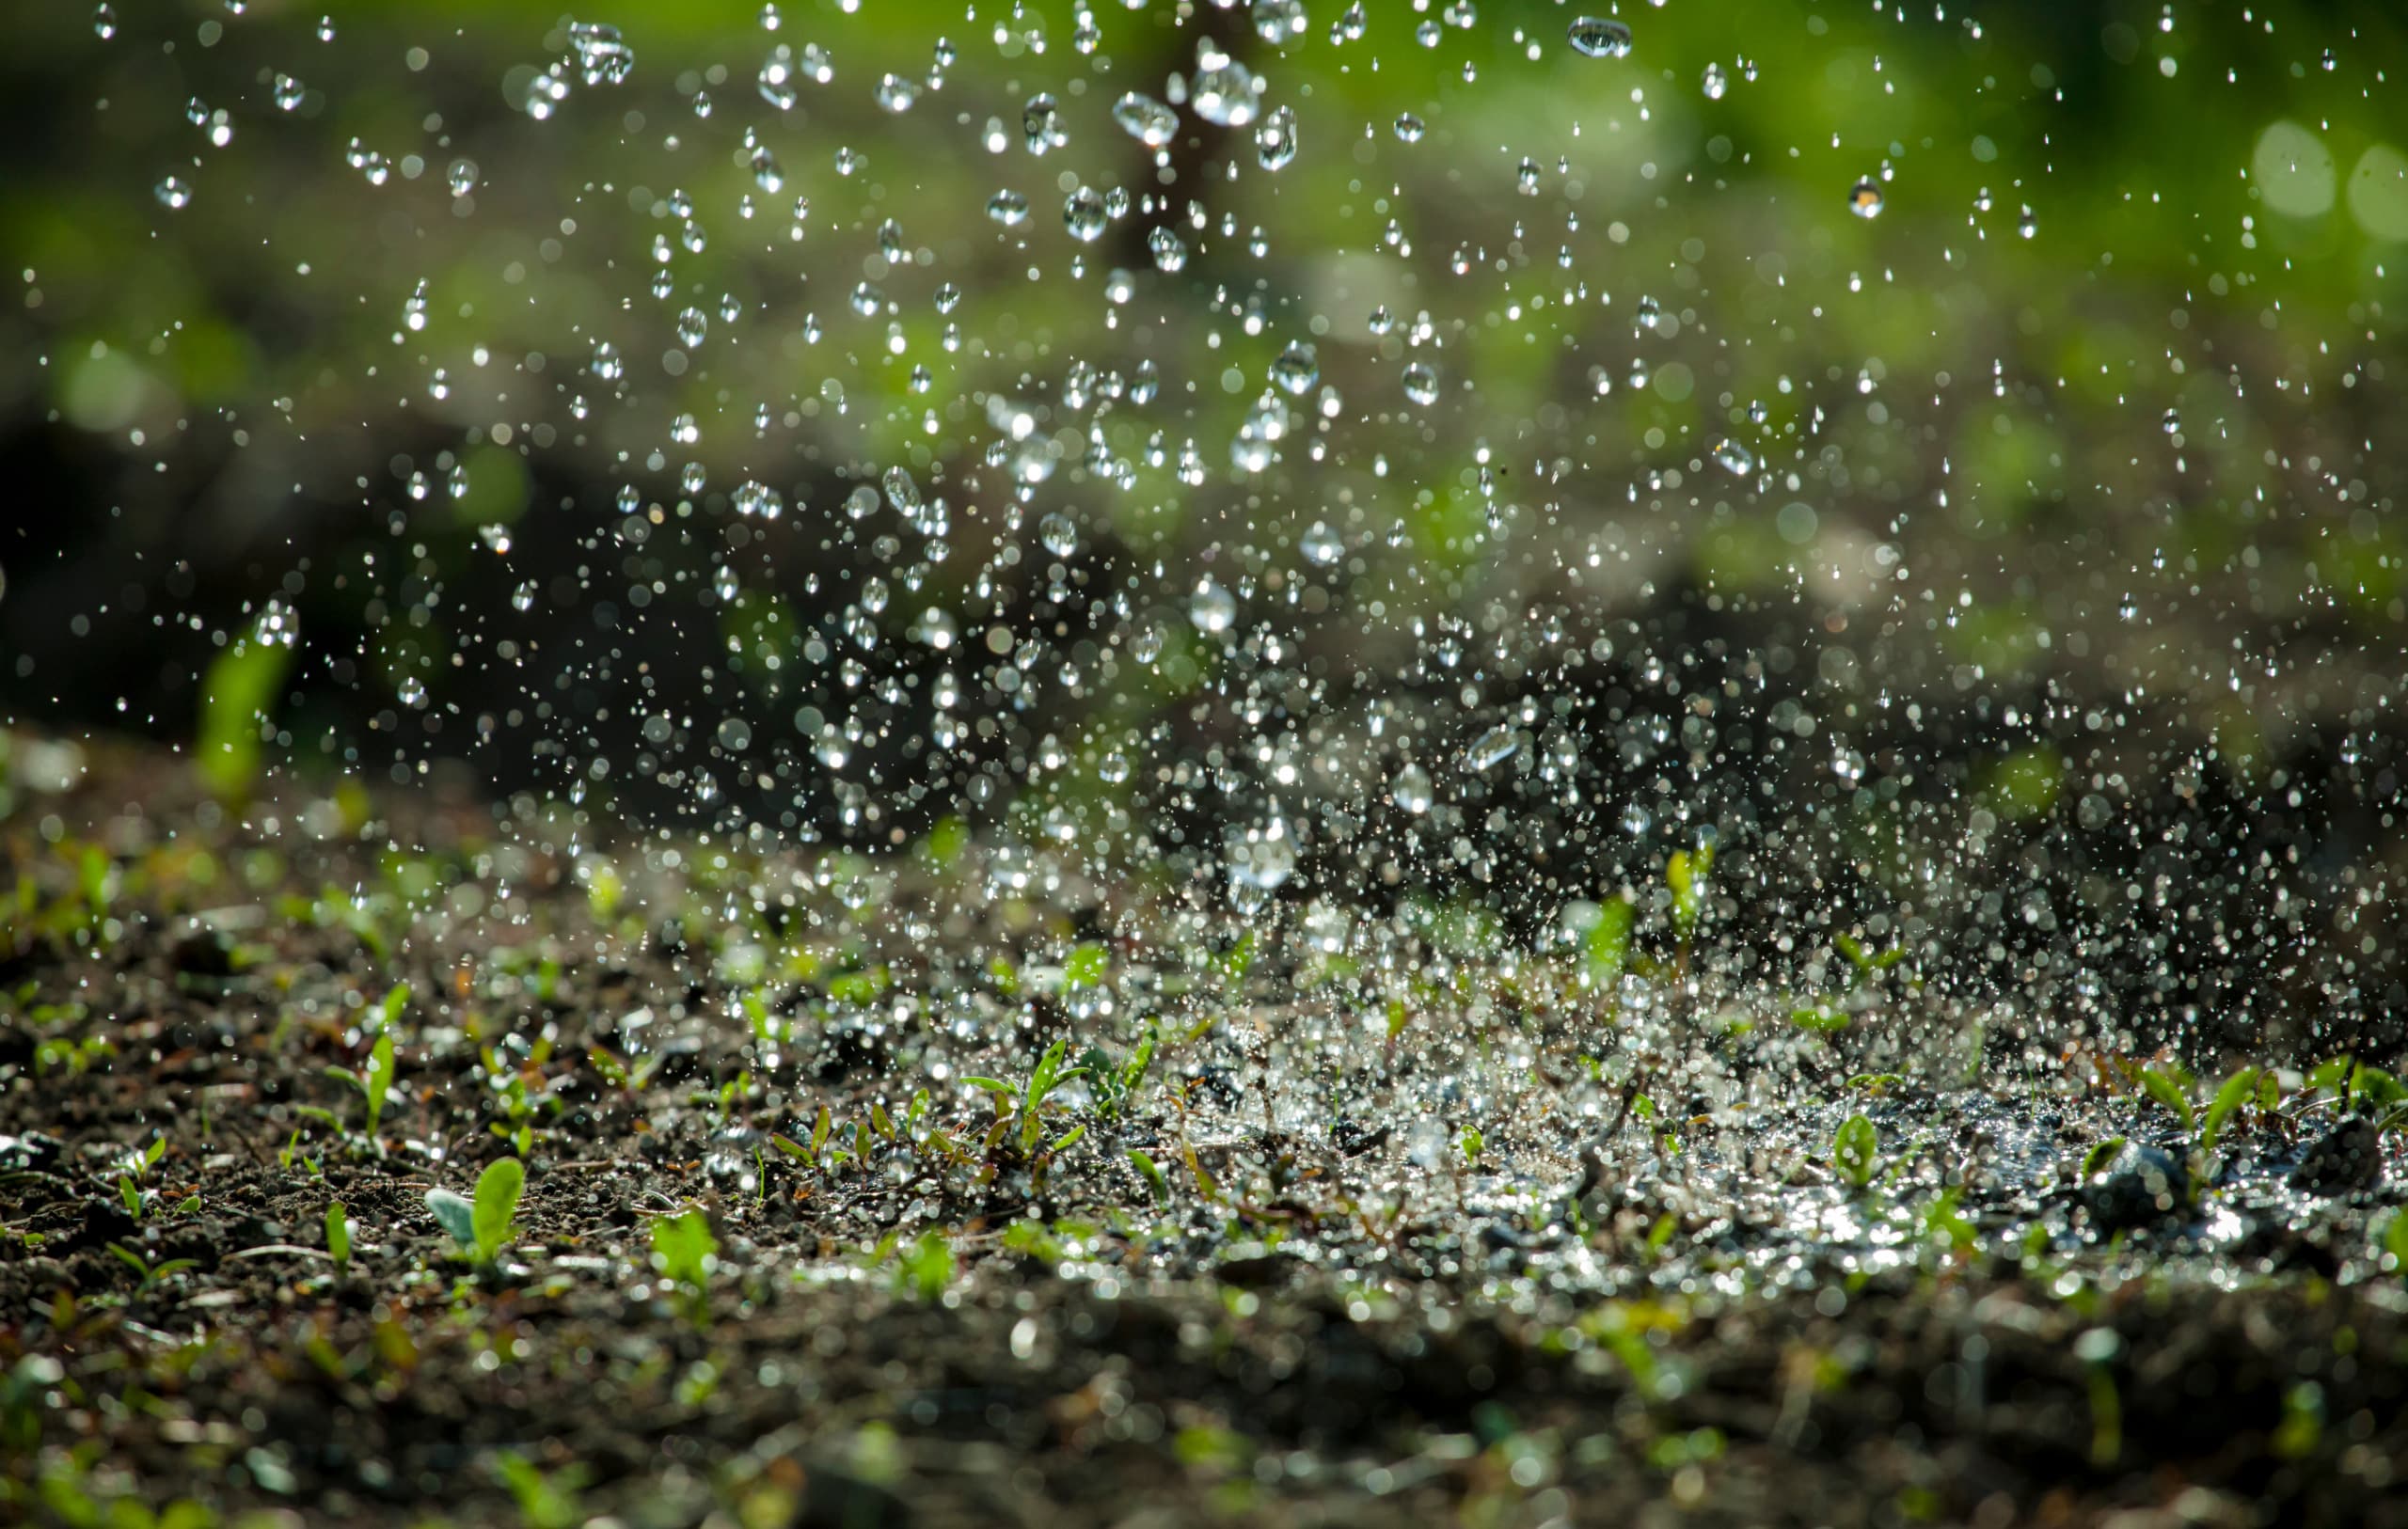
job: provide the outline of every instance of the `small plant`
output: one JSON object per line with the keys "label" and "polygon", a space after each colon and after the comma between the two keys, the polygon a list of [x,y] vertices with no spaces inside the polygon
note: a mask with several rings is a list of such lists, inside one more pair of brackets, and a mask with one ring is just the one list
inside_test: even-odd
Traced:
{"label": "small plant", "polygon": [[351,1253],[352,1240],[346,1208],[341,1200],[330,1203],[325,1215],[325,1225],[327,1247],[338,1279],[346,1276]]}
{"label": "small plant", "polygon": [[139,1277],[137,1294],[149,1290],[150,1286],[170,1275],[198,1266],[198,1260],[191,1258],[177,1258],[166,1260],[154,1265],[149,1262],[134,1250],[120,1243],[111,1242],[106,1245],[108,1251],[134,1269]]}
{"label": "small plant", "polygon": [[1158,1044],[1157,1027],[1149,1021],[1144,1038],[1125,1061],[1116,1065],[1101,1048],[1090,1048],[1082,1059],[1082,1068],[1092,1080],[1090,1085],[1096,1099],[1096,1114],[1107,1120],[1122,1117],[1133,1103],[1154,1059]]}
{"label": "small plant", "polygon": [[[327,1067],[327,1076],[354,1086],[362,1096],[364,1103],[364,1135],[372,1145],[381,1146],[377,1139],[382,1112],[397,1074],[392,1034],[388,1027],[379,1031],[364,1073],[342,1067]],[[301,1113],[325,1120],[334,1130],[342,1131],[342,1122],[329,1111],[302,1107]],[[405,986],[395,991],[406,993]]]}
{"label": "small plant", "polygon": [[940,1300],[955,1276],[955,1259],[948,1242],[940,1233],[932,1231],[924,1234],[914,1242],[896,1249],[895,1288],[898,1292],[927,1303]]}
{"label": "small plant", "polygon": [[443,1188],[430,1190],[425,1199],[430,1211],[459,1246],[482,1266],[494,1267],[510,1242],[524,1182],[524,1165],[515,1158],[502,1158],[490,1164],[478,1178],[472,1201]]}
{"label": "small plant", "polygon": [[294,632],[283,608],[271,603],[246,633],[237,638],[209,664],[202,680],[196,758],[205,783],[220,800],[238,801],[247,796],[261,769],[261,727],[272,716],[279,690],[293,655]]}
{"label": "small plant", "polygon": [[[1024,1085],[1018,1087],[995,1079],[973,1076],[962,1081],[994,1095],[1006,1118],[1017,1112],[1019,1143],[1022,1156],[1035,1156],[1043,1128],[1042,1108],[1049,1096],[1066,1083],[1087,1075],[1086,1067],[1063,1068],[1067,1042],[1057,1040],[1044,1052]],[[1069,1144],[1080,1134],[1074,1130],[1053,1143],[1056,1151]]]}
{"label": "small plant", "polygon": [[1842,1179],[1853,1189],[1861,1190],[1870,1185],[1879,1169],[1879,1137],[1877,1128],[1867,1116],[1859,1113],[1852,1115],[1841,1125],[1834,1136],[1831,1153],[1832,1165]]}
{"label": "small plant", "polygon": [[588,1521],[577,1502],[588,1477],[584,1467],[573,1464],[549,1474],[515,1451],[504,1450],[494,1456],[494,1471],[516,1503],[526,1529],[570,1529]]}
{"label": "small plant", "polygon": [[677,1216],[657,1218],[651,1223],[652,1263],[655,1270],[686,1292],[689,1318],[699,1325],[707,1310],[707,1280],[717,1266],[718,1244],[703,1210],[690,1209]]}

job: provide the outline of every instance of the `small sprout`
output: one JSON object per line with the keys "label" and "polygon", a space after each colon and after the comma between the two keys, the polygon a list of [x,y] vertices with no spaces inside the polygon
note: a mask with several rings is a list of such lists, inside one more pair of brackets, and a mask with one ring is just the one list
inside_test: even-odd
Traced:
{"label": "small sprout", "polygon": [[119,1182],[120,1200],[129,1215],[137,1222],[143,1219],[145,1207],[145,1196],[132,1175],[120,1175]]}
{"label": "small sprout", "polygon": [[1041,1109],[1047,1097],[1059,1087],[1088,1073],[1085,1067],[1064,1068],[1062,1064],[1068,1042],[1057,1040],[1045,1051],[1024,1085],[1020,1088],[995,1079],[976,1076],[965,1077],[962,1081],[997,1096],[999,1111],[1016,1110],[1019,1117],[1019,1141],[1022,1156],[1034,1156],[1042,1134]]}
{"label": "small sprout", "polygon": [[1878,1171],[1879,1138],[1877,1128],[1868,1117],[1860,1113],[1851,1115],[1838,1129],[1833,1140],[1831,1159],[1834,1169],[1850,1187],[1861,1190],[1869,1185]]}
{"label": "small sprout", "polygon": [[502,1158],[488,1166],[480,1176],[475,1190],[473,1227],[477,1250],[484,1262],[491,1263],[497,1259],[513,1235],[515,1213],[523,1191],[524,1165],[516,1158]]}
{"label": "small sprout", "polygon": [[1611,897],[1599,906],[1597,918],[1582,935],[1582,977],[1590,988],[1609,994],[1616,990],[1628,964],[1630,938],[1635,914],[1634,905],[1624,897]]}
{"label": "small sprout", "polygon": [[295,649],[281,608],[272,604],[255,622],[250,631],[233,641],[211,662],[202,679],[196,757],[203,780],[214,796],[233,803],[247,796],[261,768],[261,729],[270,717]]}
{"label": "small sprout", "polygon": [[479,1177],[472,1201],[446,1189],[430,1190],[425,1199],[429,1210],[458,1245],[483,1265],[495,1265],[509,1242],[524,1180],[524,1166],[515,1158],[502,1158],[488,1166]]}
{"label": "small sprout", "polygon": [[137,1252],[119,1242],[106,1243],[107,1250],[135,1269],[140,1279],[137,1293],[146,1291],[153,1285],[172,1274],[198,1267],[198,1260],[191,1258],[174,1258],[153,1265],[145,1260]]}
{"label": "small sprout", "polygon": [[1709,842],[1693,850],[1674,851],[1666,863],[1665,879],[1671,895],[1671,914],[1676,933],[1685,950],[1693,939],[1703,915],[1705,888],[1716,851]]}
{"label": "small sprout", "polygon": [[2106,1139],[2094,1145],[2083,1159],[2081,1171],[2082,1177],[2086,1180],[2109,1171],[2127,1144],[2129,1139],[2120,1136]]}
{"label": "small sprout", "polygon": [[2186,1138],[2194,1131],[2195,1120],[2194,1108],[2182,1083],[2167,1069],[2153,1065],[2143,1069],[2139,1080],[2143,1090],[2149,1098],[2177,1117]]}
{"label": "small sprout", "polygon": [[2214,1151],[2232,1114],[2253,1099],[2261,1075],[2256,1066],[2244,1066],[2237,1071],[2219,1087],[2206,1112],[2199,1130],[2199,1144],[2204,1151]]}
{"label": "small sprout", "polygon": [[[1148,1184],[1158,1207],[1167,1207],[1170,1195],[1168,1185],[1161,1169],[1147,1153],[1132,1149],[1126,1156]],[[2408,1216],[2395,1218],[2395,1237],[2400,1235],[2399,1222],[2408,1222]]]}
{"label": "small sprout", "polygon": [[699,1325],[707,1310],[707,1280],[717,1266],[718,1244],[701,1209],[690,1209],[677,1216],[656,1219],[651,1225],[652,1263],[656,1270],[687,1292],[689,1317]]}
{"label": "small sprout", "polygon": [[948,1242],[941,1234],[931,1231],[924,1234],[915,1243],[898,1251],[895,1285],[897,1291],[926,1303],[940,1300],[954,1278],[955,1261]]}
{"label": "small sprout", "polygon": [[397,984],[377,1005],[374,1011],[379,1031],[389,1031],[397,1022],[406,1007],[411,991],[409,983],[403,982]]}
{"label": "small sprout", "polygon": [[549,1474],[515,1451],[502,1450],[494,1457],[494,1469],[515,1501],[526,1529],[573,1529],[588,1521],[577,1499],[588,1477],[584,1467],[573,1464]]}
{"label": "small sprout", "polygon": [[1467,1168],[1476,1168],[1484,1146],[1484,1137],[1475,1127],[1466,1126],[1462,1129],[1459,1139],[1459,1145]]}
{"label": "small sprout", "polygon": [[350,1225],[345,1206],[339,1200],[330,1203],[325,1215],[325,1225],[327,1248],[339,1278],[347,1274],[352,1244]]}

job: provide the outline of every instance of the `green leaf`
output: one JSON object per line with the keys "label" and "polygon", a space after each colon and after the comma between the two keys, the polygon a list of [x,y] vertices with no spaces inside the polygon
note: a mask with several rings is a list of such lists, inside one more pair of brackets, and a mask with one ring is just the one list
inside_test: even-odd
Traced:
{"label": "green leaf", "polygon": [[406,1006],[411,993],[410,985],[403,981],[394,986],[377,1007],[376,1013],[380,1029],[389,1030],[398,1020]]}
{"label": "green leaf", "polygon": [[1666,882],[1671,893],[1671,913],[1676,931],[1684,942],[1693,938],[1703,914],[1705,885],[1714,857],[1714,846],[1704,843],[1694,850],[1674,851],[1666,863]]}
{"label": "green leaf", "polygon": [[121,1175],[119,1184],[121,1201],[130,1217],[137,1221],[142,1219],[144,1208],[143,1195],[133,1177]]}
{"label": "green leaf", "polygon": [[326,1211],[325,1223],[327,1247],[339,1276],[346,1271],[351,1251],[351,1238],[346,1208],[341,1200],[331,1202]]}
{"label": "green leaf", "polygon": [[2175,1115],[2180,1123],[2185,1136],[2189,1135],[2194,1127],[2195,1114],[2194,1106],[2179,1083],[2164,1070],[2156,1066],[2143,1068],[2140,1078],[2142,1088],[2148,1097]]}
{"label": "green leaf", "polygon": [[1105,946],[1098,941],[1079,944],[1069,954],[1065,964],[1065,991],[1072,991],[1101,985],[1106,976],[1108,954]]}
{"label": "green leaf", "polygon": [[719,1247],[705,1213],[699,1209],[690,1209],[678,1216],[656,1219],[650,1228],[655,1267],[671,1280],[699,1291],[705,1286]]}
{"label": "green leaf", "polygon": [[1832,1165],[1847,1184],[1860,1189],[1869,1184],[1877,1174],[1878,1165],[1879,1139],[1877,1129],[1868,1117],[1859,1113],[1849,1117],[1835,1132],[1832,1149]]}
{"label": "green leaf", "polygon": [[966,1076],[961,1080],[966,1084],[997,1095],[1007,1096],[1017,1101],[1022,1092],[1020,1087],[999,1080],[979,1076]]}
{"label": "green leaf", "polygon": [[279,625],[271,628],[269,613],[263,612],[248,632],[235,638],[210,664],[203,676],[195,758],[204,782],[214,796],[230,803],[246,797],[259,775],[262,754],[261,734],[264,724],[271,720],[279,690],[293,655],[293,637],[280,611],[275,618]]}
{"label": "green leaf", "polygon": [[2084,1157],[2082,1166],[2082,1177],[2088,1179],[2107,1171],[2128,1144],[2128,1138],[2119,1136],[2107,1139],[2094,1145]]}
{"label": "green leaf", "polygon": [[811,1149],[783,1134],[772,1132],[770,1136],[771,1144],[787,1157],[798,1159],[807,1159],[812,1156]]}
{"label": "green leaf", "polygon": [[438,1188],[428,1191],[424,1201],[428,1209],[444,1231],[465,1251],[475,1252],[477,1245],[475,1209],[467,1199],[450,1190]]}
{"label": "green leaf", "polygon": [[2389,1222],[2384,1242],[2384,1251],[2391,1256],[2393,1272],[2408,1277],[2408,1206],[2394,1212]]}
{"label": "green leaf", "polygon": [[366,1133],[372,1140],[376,1136],[386,1098],[396,1074],[393,1040],[389,1030],[379,1033],[372,1052],[370,1064],[362,1082],[366,1102]]}
{"label": "green leaf", "polygon": [[495,1262],[510,1238],[524,1183],[524,1166],[517,1159],[505,1157],[493,1162],[479,1176],[474,1194],[472,1225],[475,1246],[484,1262]]}
{"label": "green leaf", "polygon": [[[1129,1159],[1148,1183],[1158,1206],[1167,1206],[1170,1197],[1168,1186],[1162,1170],[1147,1153],[1132,1149],[1127,1155]],[[2408,1265],[2408,1259],[2403,1259],[2403,1265]],[[2395,1220],[2408,1220],[2407,1216]]]}
{"label": "green leaf", "polygon": [[1794,1009],[1789,1017],[1793,1026],[1818,1033],[1834,1033],[1847,1029],[1851,1021],[1847,1014],[1828,1004]]}
{"label": "green leaf", "polygon": [[2258,1082],[2259,1069],[2254,1066],[2243,1066],[2233,1074],[2219,1087],[2207,1111],[2200,1130],[2200,1143],[2203,1150],[2212,1151],[2216,1147],[2226,1123],[2234,1112],[2251,1098]]}
{"label": "green leaf", "polygon": [[1634,905],[1625,898],[1616,896],[1600,905],[1597,921],[1589,927],[1582,938],[1582,951],[1586,978],[1593,988],[1608,993],[1617,988],[1627,967],[1631,934],[1635,914]]}

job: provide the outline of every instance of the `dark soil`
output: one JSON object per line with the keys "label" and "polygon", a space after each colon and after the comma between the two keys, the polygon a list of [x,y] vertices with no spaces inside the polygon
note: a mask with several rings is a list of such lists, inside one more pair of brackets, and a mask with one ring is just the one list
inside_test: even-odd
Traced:
{"label": "dark soil", "polygon": [[[0,1519],[79,1525],[182,1502],[182,1522],[839,1525],[1173,1522],[2408,1524],[2408,1294],[2377,1248],[2398,1198],[2399,1145],[2275,1114],[2250,1120],[2212,1182],[2172,1208],[2112,1172],[2068,1186],[2010,1163],[2017,1130],[2047,1159],[2146,1114],[2074,1088],[1954,1097],[1905,1080],[1871,1111],[1893,1142],[1991,1117],[1871,1192],[1900,1207],[1953,1192],[1964,1237],[1841,1235],[1873,1203],[1830,1185],[1824,1106],[1671,1143],[1607,1108],[1582,1131],[1518,1116],[1489,1134],[1502,1175],[1434,1169],[1370,1106],[1307,1128],[1256,1106],[1244,1066],[1308,1001],[1254,997],[1156,1069],[1171,1100],[1111,1115],[1087,1093],[1045,1128],[1086,1139],[1032,1160],[961,1074],[1021,1079],[1052,1038],[1085,1044],[1101,1021],[985,975],[991,957],[1129,927],[1111,896],[1072,887],[949,902],[910,881],[839,911],[804,860],[631,871],[614,892],[527,825],[442,786],[372,804],[292,794],[224,812],[157,756],[93,753],[52,780],[21,744],[0,840],[0,887],[15,886],[0,969]],[[528,1182],[510,1254],[480,1269],[436,1226],[427,1190],[467,1190],[524,1123]],[[692,1206],[708,1214],[719,1262],[699,1299],[652,1269],[650,1223]],[[399,982],[397,1093],[370,1141],[357,1090],[325,1069],[366,1067],[379,1006]],[[785,976],[737,982],[726,922],[758,935]],[[348,1269],[334,1269],[324,1225],[337,1199],[356,1226]],[[1534,1001],[1515,1023],[1543,1037],[1553,1020]],[[137,1178],[127,1162],[156,1136],[166,1149]]]}

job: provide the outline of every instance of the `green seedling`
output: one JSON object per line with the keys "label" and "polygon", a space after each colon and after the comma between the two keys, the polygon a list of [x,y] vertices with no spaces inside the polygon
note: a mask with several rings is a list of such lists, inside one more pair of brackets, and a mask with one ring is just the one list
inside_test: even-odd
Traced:
{"label": "green seedling", "polygon": [[524,1182],[524,1165],[515,1158],[502,1158],[490,1164],[478,1178],[473,1202],[445,1189],[430,1190],[425,1200],[430,1211],[464,1252],[472,1254],[480,1265],[494,1266],[509,1244]]}
{"label": "green seedling", "polygon": [[940,1300],[955,1276],[955,1260],[948,1242],[940,1233],[931,1231],[896,1252],[895,1289],[899,1293],[927,1303]]}
{"label": "green seedling", "polygon": [[689,1318],[699,1325],[707,1310],[707,1282],[717,1266],[718,1244],[703,1210],[690,1208],[678,1216],[657,1218],[651,1224],[652,1264],[656,1271],[686,1292]]}
{"label": "green seedling", "polygon": [[325,1215],[325,1225],[327,1247],[338,1278],[346,1277],[352,1246],[350,1224],[344,1204],[339,1200],[330,1203]]}
{"label": "green seedling", "polygon": [[2243,1066],[2233,1074],[2219,1087],[2202,1119],[2199,1130],[2199,1145],[2203,1151],[2213,1152],[2234,1112],[2257,1097],[2261,1073],[2257,1066]]}
{"label": "green seedling", "polygon": [[148,1199],[132,1175],[119,1175],[119,1190],[121,1202],[129,1216],[138,1222],[143,1219]]}
{"label": "green seedling", "polygon": [[2128,1143],[2128,1137],[2117,1136],[2106,1139],[2094,1145],[2084,1156],[2080,1174],[2085,1181],[2108,1171]]}
{"label": "green seedling", "polygon": [[[1024,1085],[1018,1087],[995,1079],[972,1076],[962,1080],[997,1097],[999,1111],[1018,1113],[1019,1142],[1022,1156],[1035,1156],[1042,1132],[1042,1108],[1049,1095],[1065,1084],[1088,1073],[1085,1067],[1063,1068],[1067,1042],[1057,1040],[1045,1051]],[[1074,1132],[1054,1144],[1058,1151],[1077,1138]]]}
{"label": "green seedling", "polygon": [[1595,991],[1610,994],[1618,988],[1629,962],[1631,935],[1635,918],[1635,906],[1624,897],[1611,897],[1599,906],[1597,919],[1581,935],[1582,982]]}
{"label": "green seedling", "polygon": [[154,1265],[144,1259],[139,1253],[120,1243],[111,1242],[106,1245],[108,1251],[134,1269],[139,1277],[138,1293],[146,1291],[155,1284],[172,1274],[198,1267],[198,1260],[190,1258],[168,1259]]}
{"label": "green seedling", "polygon": [[1169,1186],[1161,1169],[1147,1153],[1132,1149],[1127,1155],[1130,1161],[1149,1186],[1157,1207],[1167,1207],[1170,1198]]}
{"label": "green seedling", "polygon": [[573,1529],[588,1521],[578,1505],[578,1497],[588,1478],[584,1466],[572,1464],[549,1474],[515,1451],[502,1450],[494,1457],[494,1471],[516,1502],[525,1529]]}
{"label": "green seedling", "polygon": [[1859,1113],[1850,1116],[1835,1132],[1831,1153],[1832,1165],[1843,1180],[1853,1189],[1861,1190],[1870,1185],[1879,1170],[1879,1138],[1877,1128],[1865,1115]]}
{"label": "green seedling", "polygon": [[202,678],[196,759],[205,784],[221,801],[238,802],[247,796],[261,769],[263,727],[270,721],[279,690],[293,655],[293,634],[279,607],[271,607],[210,663]]}
{"label": "green seedling", "polygon": [[2152,1065],[2143,1068],[2139,1078],[2140,1085],[2148,1098],[2176,1116],[2186,1138],[2192,1135],[2195,1127],[2195,1111],[2183,1080],[2162,1066]]}
{"label": "green seedling", "polygon": [[1465,1126],[1460,1131],[1458,1144],[1467,1168],[1476,1169],[1484,1146],[1484,1136],[1476,1127]]}
{"label": "green seedling", "polygon": [[[326,1075],[350,1085],[361,1094],[364,1103],[364,1135],[372,1145],[377,1145],[382,1112],[397,1074],[393,1039],[389,1028],[379,1031],[364,1073],[342,1067],[327,1067]],[[341,1120],[329,1111],[302,1107],[299,1112],[323,1120],[338,1132],[343,1129]]]}
{"label": "green seedling", "polygon": [[1684,958],[1691,947],[1704,915],[1707,880],[1715,856],[1714,844],[1706,842],[1693,850],[1675,851],[1667,860],[1664,878],[1671,894],[1671,910],[1674,928]]}
{"label": "green seedling", "polygon": [[1116,1066],[1102,1049],[1092,1047],[1082,1059],[1082,1068],[1092,1080],[1090,1085],[1096,1099],[1096,1113],[1106,1121],[1121,1117],[1133,1103],[1154,1059],[1158,1045],[1157,1027],[1149,1021],[1143,1040],[1125,1061]]}

